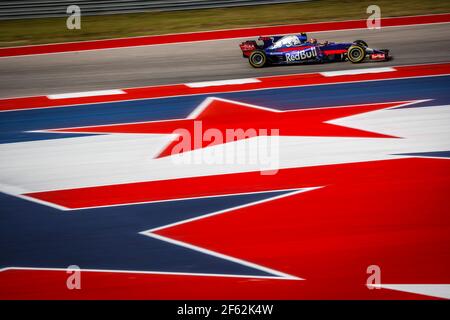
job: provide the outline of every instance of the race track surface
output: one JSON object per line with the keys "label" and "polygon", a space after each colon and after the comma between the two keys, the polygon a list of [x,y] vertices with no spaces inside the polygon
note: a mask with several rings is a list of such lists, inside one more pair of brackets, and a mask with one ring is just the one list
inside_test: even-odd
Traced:
{"label": "race track surface", "polygon": [[[36,56],[0,58],[0,97],[10,97],[48,94],[118,88],[136,87],[154,85],[263,76],[286,74],[373,67],[374,63],[355,65],[348,63],[340,63],[320,65],[307,65],[279,66],[262,69],[254,69],[242,58],[238,45],[242,39],[212,41],[150,46],[85,52],[54,54]],[[309,35],[320,40],[339,41],[365,40],[374,48],[390,48],[395,60],[385,63],[376,63],[377,66],[404,65],[447,61],[450,54],[450,39],[447,35],[449,23],[442,24],[384,28],[380,30],[359,30],[322,32]]]}

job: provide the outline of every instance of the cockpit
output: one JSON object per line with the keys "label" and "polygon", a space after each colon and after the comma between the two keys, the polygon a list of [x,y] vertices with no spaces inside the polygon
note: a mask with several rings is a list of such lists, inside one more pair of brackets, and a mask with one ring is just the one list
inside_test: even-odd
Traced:
{"label": "cockpit", "polygon": [[300,40],[298,36],[294,35],[289,35],[283,37],[274,43],[273,48],[288,47],[296,46],[301,45],[302,42]]}

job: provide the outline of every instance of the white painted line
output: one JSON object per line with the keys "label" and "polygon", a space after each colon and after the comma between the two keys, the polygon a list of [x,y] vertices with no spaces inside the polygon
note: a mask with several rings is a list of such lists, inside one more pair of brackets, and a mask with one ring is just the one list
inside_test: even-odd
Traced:
{"label": "white painted line", "polygon": [[[191,218],[151,229],[139,232],[139,234],[189,249],[232,262],[251,268],[265,272],[272,275],[265,275],[227,274],[191,273],[176,272],[146,271],[91,269],[84,269],[81,271],[100,272],[136,273],[149,274],[174,275],[203,276],[230,277],[264,279],[297,280],[305,280],[305,279],[241,259],[230,256],[204,248],[170,238],[154,233],[160,230],[184,224],[222,214],[240,209],[257,205],[282,198],[321,188],[321,186],[315,187],[293,189],[285,189],[293,191],[283,194],[233,207],[203,215],[198,217]],[[57,268],[13,267],[0,268],[0,272],[11,270],[40,270],[67,271],[67,269]],[[279,190],[255,192],[254,193],[274,192],[279,192]]]}
{"label": "white painted line", "polygon": [[[21,194],[9,194],[23,199],[59,209],[59,210],[68,211],[82,210],[98,208],[106,208],[124,206],[140,205],[142,204],[159,203],[190,200],[199,199],[204,199],[224,197],[240,195],[245,195],[265,193],[275,192],[290,191],[294,191],[302,189],[311,189],[309,188],[297,188],[293,189],[280,189],[268,190],[249,192],[236,193],[222,194],[218,194],[202,196],[194,196],[190,197],[174,198],[159,200],[155,200],[135,202],[114,204],[106,205],[90,206],[73,208],[66,207],[42,200]],[[4,192],[1,190],[0,188],[0,192]],[[310,188],[313,189],[314,187]]]}
{"label": "white painted line", "polygon": [[[251,202],[233,207],[228,208],[210,213],[192,218],[190,218],[173,223],[168,224],[151,229],[140,232],[142,234],[148,235],[148,233],[153,233],[163,229],[165,229],[203,219],[229,212],[248,207],[267,202],[275,200],[296,194],[310,191],[324,187],[322,186],[318,186],[316,187],[308,187],[292,189],[283,189],[263,191],[243,193],[241,194],[247,194],[270,193],[276,193],[286,191],[286,193],[268,198]],[[234,195],[240,195],[239,194]]]}
{"label": "white painted line", "polygon": [[215,101],[220,101],[251,108],[277,113],[285,112],[285,111],[272,108],[265,107],[241,102],[217,97],[210,96],[212,97],[208,97],[200,104],[188,115],[187,119],[196,119],[209,105]]}
{"label": "white painted line", "polygon": [[349,70],[335,71],[323,72],[319,73],[323,76],[328,77],[340,76],[345,75],[354,75],[372,73],[392,72],[397,71],[395,68],[391,67],[379,67],[381,68],[376,68],[356,69]]}
{"label": "white painted line", "polygon": [[8,195],[17,197],[21,199],[29,201],[54,208],[56,209],[65,211],[70,209],[63,206],[31,197],[24,195],[24,194],[29,192],[29,191],[23,188],[0,183],[0,193],[3,193]]}
{"label": "white painted line", "polygon": [[[158,275],[181,276],[194,276],[217,277],[229,277],[234,278],[257,279],[286,280],[293,280],[277,276],[266,276],[250,275],[230,274],[208,273],[201,273],[179,272],[152,271],[123,270],[103,269],[80,269],[81,272],[96,272],[109,273],[132,274],[145,274]],[[12,270],[27,271],[56,271],[67,272],[68,268],[60,268],[38,267],[15,267],[14,266],[10,267],[1,268],[0,272],[4,272]]]}
{"label": "white painted line", "polygon": [[86,97],[97,96],[116,95],[121,94],[125,94],[127,93],[122,90],[117,89],[113,90],[103,90],[95,91],[77,92],[71,93],[57,94],[47,95],[47,98],[53,100],[60,99],[77,98]]}
{"label": "white painted line", "polygon": [[[210,250],[183,242],[152,233],[147,233],[146,236],[179,246],[199,252],[225,260],[233,262],[244,266],[262,271],[273,275],[269,276],[263,278],[270,278],[272,279],[278,276],[279,279],[292,280],[305,280],[305,279],[281,272],[280,271],[247,261],[223,254]],[[251,278],[251,275],[240,275],[243,277]]]}
{"label": "white painted line", "polygon": [[186,83],[185,85],[191,88],[200,88],[214,86],[233,85],[244,84],[253,83],[257,83],[262,82],[258,79],[254,78],[244,78],[242,79],[234,79],[226,80],[208,81],[200,82]]}
{"label": "white painted line", "polygon": [[203,219],[222,214],[257,205],[271,201],[305,192],[306,192],[321,188],[322,186],[316,187],[302,188],[290,192],[264,199],[221,210],[200,216],[157,227],[152,229],[141,231],[140,234],[183,247],[209,255],[226,260],[252,268],[286,279],[293,280],[305,280],[305,279],[273,269],[251,262],[227,255],[201,247],[190,244],[186,242],[180,241],[157,234],[154,232],[165,229]]}
{"label": "white painted line", "polygon": [[[380,286],[381,288],[411,293],[429,296],[446,299],[450,299],[450,284],[382,284],[378,285],[378,289]],[[377,289],[377,285],[368,285],[376,288]]]}

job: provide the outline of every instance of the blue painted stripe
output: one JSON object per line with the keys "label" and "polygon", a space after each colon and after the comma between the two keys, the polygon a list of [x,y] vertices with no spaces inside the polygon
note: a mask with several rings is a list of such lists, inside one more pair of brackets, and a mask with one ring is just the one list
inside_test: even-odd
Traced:
{"label": "blue painted stripe", "polygon": [[73,212],[64,212],[45,206],[0,193],[0,202],[2,206],[0,213],[0,267],[14,266],[19,267],[50,267],[65,268],[71,265],[77,265],[82,268],[123,270],[239,274],[268,276],[268,273],[188,249],[139,234],[139,232],[217,211],[285,194],[288,191],[274,192],[177,201],[136,205],[90,209]]}
{"label": "blue painted stripe", "polygon": [[398,155],[414,156],[423,157],[446,158],[450,158],[450,151],[436,151],[432,152],[425,152],[409,153],[395,154]]}

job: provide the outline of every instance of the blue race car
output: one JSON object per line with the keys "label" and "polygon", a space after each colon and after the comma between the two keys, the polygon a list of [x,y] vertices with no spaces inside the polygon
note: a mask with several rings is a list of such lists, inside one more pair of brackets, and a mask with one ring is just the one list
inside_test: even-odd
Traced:
{"label": "blue race car", "polygon": [[359,63],[366,60],[381,61],[386,61],[391,58],[388,49],[375,49],[369,48],[366,42],[362,40],[358,40],[348,43],[340,43],[328,42],[320,43],[315,39],[308,39],[306,33],[302,33],[295,35],[260,37],[256,40],[249,40],[241,43],[240,46],[244,58],[247,58],[252,67],[259,68],[272,64],[319,63],[341,61],[349,61],[353,63]]}

